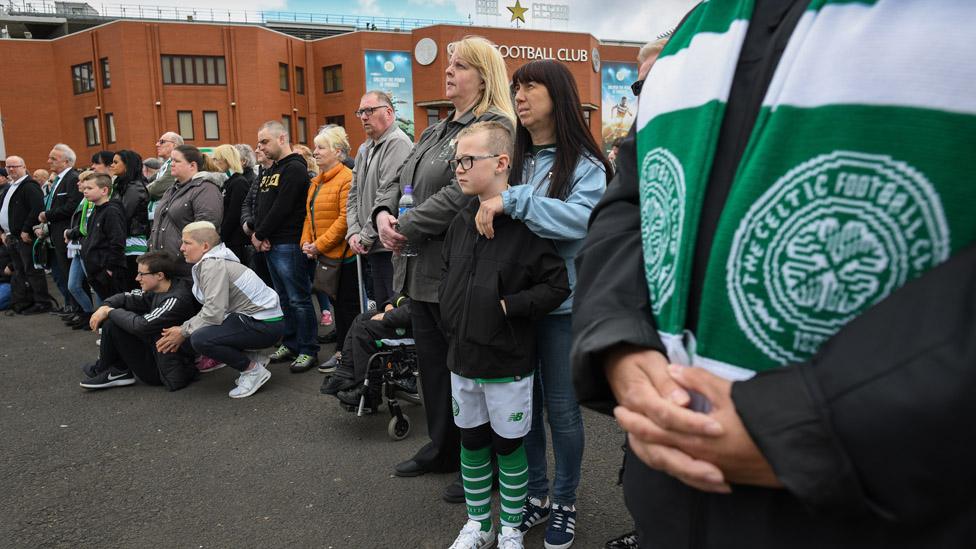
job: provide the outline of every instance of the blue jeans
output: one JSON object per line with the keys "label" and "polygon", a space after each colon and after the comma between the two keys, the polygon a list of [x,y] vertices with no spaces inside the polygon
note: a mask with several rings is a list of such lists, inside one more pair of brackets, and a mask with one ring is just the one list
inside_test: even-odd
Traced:
{"label": "blue jeans", "polygon": [[581,477],[581,468],[584,443],[584,433],[580,409],[573,385],[570,361],[571,333],[571,314],[556,315],[552,314],[537,323],[537,347],[539,362],[534,381],[532,423],[531,430],[524,440],[529,469],[528,496],[542,498],[549,494],[549,484],[546,459],[547,445],[545,428],[543,424],[543,401],[547,412],[546,416],[551,433],[555,463],[555,473],[551,499],[554,504],[573,505],[576,501],[576,493]]}
{"label": "blue jeans", "polygon": [[94,309],[93,303],[89,295],[84,289],[84,282],[86,278],[82,259],[80,254],[72,258],[70,264],[68,280],[68,290],[84,313],[91,313]]}
{"label": "blue jeans", "polygon": [[311,285],[308,274],[308,258],[301,252],[299,244],[276,244],[265,254],[274,287],[279,296],[280,303],[285,319],[283,343],[291,352],[298,354],[307,354],[317,358],[319,346],[316,340],[317,326],[314,309],[311,298]]}

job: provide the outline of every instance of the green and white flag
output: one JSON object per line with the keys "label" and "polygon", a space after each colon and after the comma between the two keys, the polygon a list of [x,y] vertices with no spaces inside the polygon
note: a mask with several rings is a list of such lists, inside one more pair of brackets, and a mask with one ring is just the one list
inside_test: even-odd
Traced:
{"label": "green and white flag", "polygon": [[976,148],[976,61],[969,23],[976,18],[976,3],[947,0],[812,1],[798,23],[776,69],[720,217],[708,261],[696,334],[685,326],[696,233],[728,95],[753,8],[752,0],[714,0],[700,4],[673,36],[651,71],[640,100],[637,125],[644,260],[653,313],[672,362],[702,366],[728,379],[746,379],[758,371],[807,360],[839,329],[906,283],[976,240],[976,186],[968,162]]}

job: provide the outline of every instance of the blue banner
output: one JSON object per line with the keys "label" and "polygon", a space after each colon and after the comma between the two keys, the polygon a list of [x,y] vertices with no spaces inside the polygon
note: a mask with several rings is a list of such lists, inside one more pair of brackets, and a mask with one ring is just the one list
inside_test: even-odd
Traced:
{"label": "blue banner", "polygon": [[603,62],[601,72],[602,130],[602,139],[605,154],[609,152],[615,140],[625,136],[635,121],[637,109],[636,100],[629,86],[637,79],[638,68],[636,63],[611,62]]}
{"label": "blue banner", "polygon": [[365,50],[365,58],[366,90],[381,90],[390,95],[395,109],[397,122],[401,129],[410,137],[414,138],[414,100],[412,84],[412,66],[409,52]]}

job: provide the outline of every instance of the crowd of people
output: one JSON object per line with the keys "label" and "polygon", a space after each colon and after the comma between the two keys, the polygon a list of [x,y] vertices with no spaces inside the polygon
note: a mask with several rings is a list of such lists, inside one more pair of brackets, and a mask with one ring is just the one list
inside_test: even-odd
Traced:
{"label": "crowd of people", "polygon": [[[100,330],[99,360],[85,366],[82,387],[96,389],[144,383],[180,390],[203,373],[226,365],[240,372],[230,397],[249,397],[270,379],[274,361],[299,374],[316,366],[327,375],[320,390],[349,404],[359,400],[373,341],[410,333],[415,345],[429,441],[392,470],[400,477],[459,472],[441,497],[465,505],[467,519],[450,549],[521,548],[525,531],[545,523],[545,548],[566,549],[575,542],[584,439],[580,403],[614,416],[627,433],[621,479],[635,528],[606,547],[812,547],[965,546],[973,543],[972,413],[973,314],[976,226],[970,213],[976,197],[958,167],[976,140],[976,109],[952,86],[976,75],[964,38],[935,10],[904,6],[766,1],[698,4],[668,37],[647,44],[640,53],[638,121],[605,158],[586,125],[572,72],[557,60],[531,60],[508,77],[503,58],[488,40],[471,36],[454,44],[445,74],[445,95],[455,109],[412,142],[397,125],[392,99],[381,91],[367,91],[355,113],[368,138],[354,155],[342,126],[321,127],[312,150],[291,144],[287,129],[274,120],[257,129],[257,147],[221,145],[211,158],[169,131],[155,144],[158,158],[144,161],[134,151],[99,152],[84,173],[74,171],[75,153],[62,143],[51,150],[46,192],[18,156],[7,157],[1,216],[13,315],[53,311],[43,268],[48,265],[65,304],[58,311],[73,328]],[[899,47],[906,20],[939,37],[915,78],[877,52]],[[870,33],[874,41],[824,34],[815,23],[818,17]],[[792,67],[816,71],[824,55],[834,55],[838,76],[829,87]],[[334,322],[335,353],[321,358],[317,323]],[[886,269],[893,272],[886,286],[865,283]],[[959,21],[973,9],[944,2]],[[499,491],[497,531],[490,493]],[[361,289],[376,303],[365,309]]]}

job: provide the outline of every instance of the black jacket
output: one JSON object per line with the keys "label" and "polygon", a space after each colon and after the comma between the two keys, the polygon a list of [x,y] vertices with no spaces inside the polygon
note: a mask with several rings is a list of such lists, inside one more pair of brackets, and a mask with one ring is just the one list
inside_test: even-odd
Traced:
{"label": "black jacket", "polygon": [[55,234],[58,227],[62,231],[70,225],[71,218],[78,204],[84,198],[78,187],[78,172],[72,167],[58,183],[57,187],[53,189],[54,195],[50,207],[45,212],[47,220],[51,225],[51,233]]}
{"label": "black jacket", "polygon": [[[732,385],[732,397],[742,422],[787,489],[734,486],[732,495],[705,494],[648,467],[628,452],[623,479],[626,503],[635,519],[643,546],[676,548],[749,547],[793,548],[976,547],[976,472],[976,431],[971,424],[976,411],[976,289],[976,249],[969,249],[896,291],[834,335],[809,362],[771,370]],[[617,174],[591,216],[589,234],[578,258],[572,358],[577,395],[581,404],[609,413],[614,403],[603,370],[603,355],[617,345],[627,343],[665,352],[654,325],[643,267],[636,143],[633,129],[620,147]],[[697,237],[689,311],[697,310],[703,282],[703,266],[738,163],[766,88],[792,29],[808,2],[757,1],[726,109]]]}
{"label": "black jacket", "polygon": [[235,172],[225,181],[222,189],[224,212],[220,229],[221,240],[231,248],[243,246],[250,242],[243,230],[241,220],[242,206],[249,191],[250,183],[244,175]]}
{"label": "black jacket", "polygon": [[128,181],[119,176],[114,183],[115,191],[113,197],[121,201],[127,222],[127,236],[143,236],[148,238],[149,234],[148,206],[149,196],[145,180],[141,178],[134,181]]}
{"label": "black jacket", "polygon": [[299,244],[306,214],[305,201],[310,183],[305,160],[299,153],[292,153],[276,162],[262,174],[254,215],[256,226],[255,233],[258,240],[268,240],[273,244]]}
{"label": "black jacket", "polygon": [[245,175],[249,183],[248,191],[243,201],[240,218],[240,223],[242,226],[246,224],[252,232],[255,227],[254,214],[257,196],[260,189],[260,181],[265,169],[259,166],[257,173],[249,170]]}
{"label": "black jacket", "polygon": [[[495,238],[489,240],[479,235],[475,227],[475,219],[480,203],[475,200],[459,212],[448,229],[442,250],[442,275],[438,295],[440,305],[442,329],[448,342],[448,368],[458,375],[469,378],[500,378],[525,376],[535,369],[535,322],[560,305],[570,294],[565,264],[552,242],[538,237],[522,223],[503,215],[494,219]],[[507,313],[503,312],[500,300],[505,300]]]}
{"label": "black jacket", "polygon": [[123,330],[141,337],[152,347],[161,382],[171,391],[183,388],[197,377],[196,369],[193,364],[193,357],[183,350],[173,353],[159,353],[155,351],[155,343],[161,335],[162,329],[180,325],[195,314],[200,307],[192,294],[192,285],[188,280],[177,278],[172,280],[169,291],[160,293],[154,292],[144,293],[140,290],[116,294],[103,302],[114,309],[109,314],[109,319]]}
{"label": "black jacket", "polygon": [[87,235],[81,241],[81,254],[84,261],[87,276],[94,278],[103,271],[107,270],[123,272],[126,266],[124,250],[127,234],[125,214],[121,202],[117,200],[109,200],[105,204],[95,207],[87,226]]}
{"label": "black jacket", "polygon": [[[20,239],[20,233],[25,232],[34,237],[33,226],[38,224],[38,216],[43,207],[43,192],[37,183],[28,175],[13,192],[8,207],[8,212],[10,232],[13,237]],[[6,194],[11,191],[12,185],[8,184],[0,195],[0,205],[5,199]]]}

